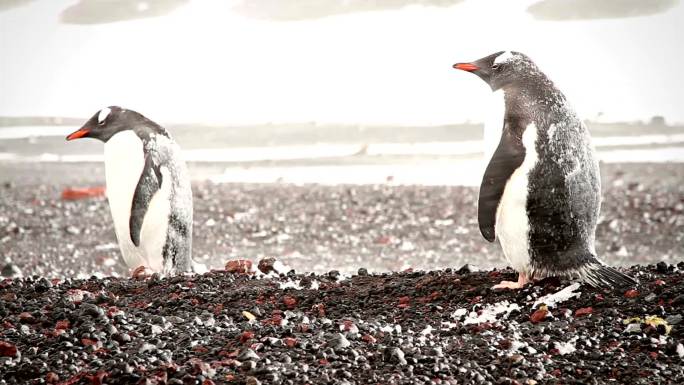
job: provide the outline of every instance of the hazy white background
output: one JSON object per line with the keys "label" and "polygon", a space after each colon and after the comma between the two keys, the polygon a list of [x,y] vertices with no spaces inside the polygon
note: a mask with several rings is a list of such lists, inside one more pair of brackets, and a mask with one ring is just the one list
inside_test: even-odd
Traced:
{"label": "hazy white background", "polygon": [[449,7],[413,5],[393,10],[348,13],[320,18],[289,21],[252,17],[236,10],[234,1],[191,1],[165,16],[105,24],[79,25],[60,22],[60,14],[77,0],[39,0],[0,12],[0,115],[47,115],[87,117],[105,105],[116,104],[136,109],[161,122],[249,123],[282,122],[437,124],[484,120],[488,88],[477,77],[451,69],[453,62],[476,59],[495,51],[511,49],[526,52],[556,81],[584,117],[595,119],[601,111],[603,120],[647,120],[653,115],[664,115],[669,122],[684,122],[682,38],[684,34],[684,6],[680,4],[653,16],[581,21],[537,21],[526,10],[533,1],[467,0]]}

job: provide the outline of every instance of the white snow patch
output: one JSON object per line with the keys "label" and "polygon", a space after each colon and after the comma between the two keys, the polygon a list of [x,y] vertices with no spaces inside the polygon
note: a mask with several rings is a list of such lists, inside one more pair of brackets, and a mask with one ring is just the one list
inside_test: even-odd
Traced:
{"label": "white snow patch", "polygon": [[485,322],[494,322],[497,320],[497,316],[504,313],[504,317],[508,316],[513,310],[519,310],[520,308],[518,304],[514,303],[509,303],[509,301],[503,301],[498,303],[490,305],[483,309],[479,315],[477,312],[471,312],[464,322],[464,325],[473,324],[477,324]]}
{"label": "white snow patch", "polygon": [[580,283],[575,283],[570,285],[555,293],[549,294],[540,298],[534,302],[532,308],[537,308],[538,305],[543,304],[549,307],[553,307],[557,304],[561,303],[575,297],[579,297],[581,294],[581,292],[574,292],[580,287]]}
{"label": "white snow patch", "polygon": [[460,308],[458,309],[452,313],[451,318],[459,318],[466,315],[468,312],[467,310],[463,308]]}
{"label": "white snow patch", "polygon": [[554,344],[554,348],[558,350],[561,355],[571,354],[572,353],[576,351],[575,343],[577,339],[577,337],[574,338],[567,342],[555,342]]}
{"label": "white snow patch", "polygon": [[505,51],[505,52],[495,58],[494,64],[499,64],[504,63],[509,61],[515,57],[511,51]]}
{"label": "white snow patch", "polygon": [[300,285],[301,280],[297,280],[293,281],[294,280],[287,280],[289,281],[279,283],[279,287],[281,290],[291,288],[297,290],[302,290],[302,288]]}
{"label": "white snow patch", "polygon": [[104,244],[95,246],[95,250],[98,251],[104,251],[118,249],[118,245],[114,243],[106,243],[108,244]]}
{"label": "white snow patch", "polygon": [[290,271],[290,268],[278,260],[276,260],[273,265],[273,268],[276,273],[280,274],[284,274]]}
{"label": "white snow patch", "polygon": [[353,276],[352,273],[348,272],[341,272],[337,278],[337,283],[342,282],[352,277]]}
{"label": "white snow patch", "polygon": [[380,327],[380,331],[388,333],[397,332],[395,333],[400,334],[402,333],[402,329],[400,325],[394,325],[388,324],[381,328]]}
{"label": "white snow patch", "polygon": [[423,330],[419,333],[424,336],[425,336],[432,333],[432,330],[435,330],[430,326],[432,325],[427,325],[424,330]]}
{"label": "white snow patch", "polygon": [[683,345],[680,343],[679,343],[676,348],[676,351],[680,358],[684,358],[684,345]]}
{"label": "white snow patch", "polygon": [[[301,290],[306,289],[301,286],[301,280],[290,280],[292,279],[288,280],[289,281],[279,283],[279,287],[281,290],[284,289],[290,289]],[[320,286],[318,281],[313,280],[311,283],[310,289],[315,290],[319,289],[319,285]]]}
{"label": "white snow patch", "polygon": [[84,290],[78,289],[69,289],[66,294],[66,297],[72,302],[80,302],[84,300],[85,297],[90,298],[94,297],[94,294],[90,292]]}

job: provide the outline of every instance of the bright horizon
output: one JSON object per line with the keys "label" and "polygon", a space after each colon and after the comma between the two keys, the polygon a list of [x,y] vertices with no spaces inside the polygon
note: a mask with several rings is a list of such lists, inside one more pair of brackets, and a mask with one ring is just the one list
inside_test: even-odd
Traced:
{"label": "bright horizon", "polygon": [[565,93],[583,118],[604,121],[647,121],[654,115],[663,115],[669,123],[684,123],[684,103],[678,91],[684,88],[684,56],[676,39],[684,34],[684,7],[681,3],[665,13],[635,18],[559,22],[535,20],[525,9],[533,2],[467,1],[448,7],[409,6],[398,10],[355,13],[304,21],[270,21],[248,18],[232,11],[230,2],[194,1],[167,16],[101,25],[71,25],[59,23],[59,13],[75,1],[57,0],[33,3],[0,13],[0,44],[3,54],[0,64],[0,116],[89,116],[106,105],[122,105],[158,121],[227,124],[285,123],[435,125],[485,121],[489,88],[475,76],[451,69],[453,62],[473,60],[498,50],[516,50],[528,53]]}

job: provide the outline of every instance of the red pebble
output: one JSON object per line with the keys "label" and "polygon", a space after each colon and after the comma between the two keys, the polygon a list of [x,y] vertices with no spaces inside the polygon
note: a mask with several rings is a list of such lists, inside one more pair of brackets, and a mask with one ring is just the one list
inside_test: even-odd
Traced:
{"label": "red pebble", "polygon": [[23,312],[19,314],[19,318],[22,323],[31,323],[35,320],[34,319],[33,315],[27,312]]}
{"label": "red pebble", "polygon": [[107,316],[110,318],[118,314],[120,314],[119,309],[115,306],[110,306],[107,310]]}
{"label": "red pebble", "polygon": [[82,378],[86,376],[86,373],[82,372],[81,372],[77,374],[65,381],[60,383],[60,385],[72,385],[78,383]]}
{"label": "red pebble", "polygon": [[16,346],[8,342],[4,341],[0,341],[0,356],[7,357],[13,357],[17,355],[17,350]]}
{"label": "red pebble", "polygon": [[293,309],[295,308],[297,303],[296,299],[290,296],[285,296],[283,299],[283,303],[285,304],[288,309]]}
{"label": "red pebble", "polygon": [[246,331],[242,333],[239,338],[241,343],[245,343],[246,342],[254,337],[254,333],[251,331]]}
{"label": "red pebble", "polygon": [[362,340],[367,343],[372,344],[374,344],[376,341],[376,339],[372,336],[368,334],[366,334],[362,336]]}
{"label": "red pebble", "polygon": [[293,347],[296,345],[297,341],[295,338],[287,337],[283,339],[284,343],[289,347]]}
{"label": "red pebble", "polygon": [[105,378],[109,376],[107,372],[101,371],[99,371],[95,374],[90,376],[86,376],[86,378],[90,380],[91,385],[102,385],[103,383]]}
{"label": "red pebble", "polygon": [[64,200],[75,200],[103,196],[105,195],[105,187],[92,187],[90,188],[67,188],[63,190],[61,197]]}
{"label": "red pebble", "polygon": [[89,346],[98,344],[97,343],[97,342],[91,339],[83,338],[82,337],[81,342],[84,346]]}
{"label": "red pebble", "polygon": [[55,328],[55,329],[62,330],[68,329],[70,326],[70,322],[67,320],[59,320],[61,321],[57,321]]}
{"label": "red pebble", "polygon": [[328,365],[329,363],[329,361],[325,359],[320,359],[319,362],[320,365]]}
{"label": "red pebble", "polygon": [[325,309],[325,304],[321,303],[320,303],[313,306],[312,309],[313,310],[318,312],[318,316],[321,317],[325,317],[326,314]]}
{"label": "red pebble", "polygon": [[305,324],[299,324],[298,326],[298,330],[303,333],[305,333],[309,332],[309,325]]}
{"label": "red pebble", "polygon": [[593,313],[593,308],[591,307],[584,307],[586,308],[581,308],[575,311],[575,317],[583,316],[588,315]]}
{"label": "red pebble", "polygon": [[242,260],[232,260],[227,262],[225,266],[225,270],[230,273],[241,274],[251,274],[252,266],[252,261],[246,260],[240,259]]}
{"label": "red pebble", "polygon": [[378,238],[377,238],[375,242],[376,244],[380,244],[385,245],[390,244],[392,240],[392,238],[388,236],[382,236]]}
{"label": "red pebble", "polygon": [[654,282],[654,284],[657,286],[661,286],[666,285],[666,282],[660,279],[659,279]]}
{"label": "red pebble", "polygon": [[658,353],[654,351],[650,352],[649,353],[649,357],[650,355],[651,359],[656,360],[658,356]]}
{"label": "red pebble", "polygon": [[530,315],[530,321],[533,323],[538,323],[545,319],[549,314],[549,311],[545,309],[539,309]]}
{"label": "red pebble", "polygon": [[50,384],[55,383],[59,381],[59,377],[56,373],[52,372],[48,372],[45,379],[48,384]]}
{"label": "red pebble", "polygon": [[398,307],[401,308],[406,308],[409,306],[410,298],[411,297],[405,296],[399,298],[399,303]]}
{"label": "red pebble", "polygon": [[625,292],[624,295],[627,298],[634,298],[638,296],[639,294],[638,290],[632,289]]}
{"label": "red pebble", "polygon": [[212,380],[208,379],[205,379],[202,383],[202,385],[215,385],[215,384]]}

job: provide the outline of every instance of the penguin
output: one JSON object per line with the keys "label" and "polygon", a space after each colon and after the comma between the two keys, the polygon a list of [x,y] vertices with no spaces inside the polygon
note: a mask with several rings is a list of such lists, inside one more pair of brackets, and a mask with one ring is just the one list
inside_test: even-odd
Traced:
{"label": "penguin", "polygon": [[66,137],[67,141],[83,138],[93,138],[104,142],[106,190],[116,235],[123,258],[128,267],[139,271],[141,267],[165,275],[202,270],[202,265],[192,262],[193,199],[187,168],[181,157],[181,149],[164,128],[137,112],[116,106],[110,106],[98,111],[79,129]]}
{"label": "penguin", "polygon": [[530,281],[551,276],[577,278],[595,287],[620,287],[636,285],[634,279],[605,264],[597,255],[595,248],[595,232],[601,204],[601,191],[599,165],[595,156],[588,129],[569,104],[565,96],[527,55],[513,51],[501,51],[475,61],[453,64],[454,68],[475,74],[490,86],[491,90],[501,98],[498,145],[484,153],[491,155],[481,183],[478,201],[478,222],[481,234],[489,242],[499,241],[507,261],[519,274],[517,282],[503,281],[492,288],[520,289]]}

